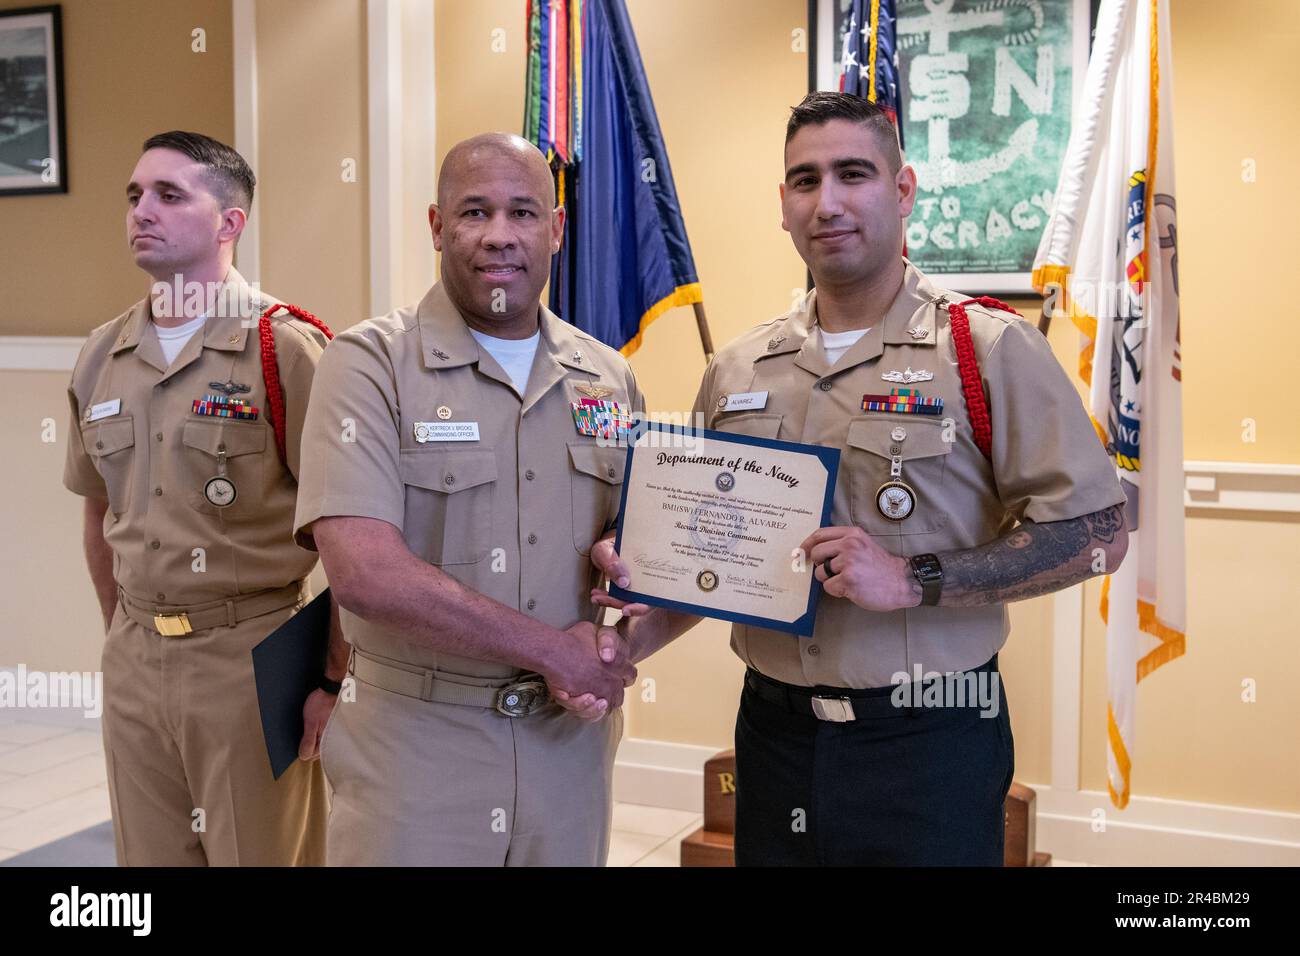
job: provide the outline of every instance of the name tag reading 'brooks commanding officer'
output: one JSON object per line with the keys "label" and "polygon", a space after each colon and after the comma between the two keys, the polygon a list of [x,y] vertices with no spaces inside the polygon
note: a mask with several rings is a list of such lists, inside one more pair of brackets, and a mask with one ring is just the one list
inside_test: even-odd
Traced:
{"label": "name tag reading 'brooks commanding officer'", "polygon": [[811,635],[821,586],[796,550],[809,534],[828,523],[838,465],[839,449],[647,423],[629,445],[616,550],[636,568],[636,591],[612,586],[609,592],[619,599],[803,635]]}

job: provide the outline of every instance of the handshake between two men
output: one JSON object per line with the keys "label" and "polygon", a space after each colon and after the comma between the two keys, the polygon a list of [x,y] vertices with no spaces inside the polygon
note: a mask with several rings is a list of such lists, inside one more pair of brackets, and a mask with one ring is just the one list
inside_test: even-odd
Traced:
{"label": "handshake between two men", "polygon": [[[700,619],[692,614],[659,608],[653,610],[645,603],[626,603],[610,595],[603,587],[591,590],[591,604],[621,611],[622,617],[614,628],[582,622],[568,629],[586,644],[581,653],[587,655],[586,667],[579,669],[576,663],[566,673],[544,674],[556,702],[584,720],[599,720],[622,702],[624,687],[630,686],[636,675],[635,665],[694,626]],[[891,554],[859,526],[827,526],[814,531],[799,546],[798,551],[813,568],[813,575],[829,597],[846,599],[864,610],[886,612],[918,606],[923,595],[906,558]],[[591,549],[591,562],[606,578],[625,588],[630,584],[630,570],[615,550],[612,534],[596,542]]]}
{"label": "handshake between two men", "polygon": [[[593,589],[592,603],[601,607],[615,607],[624,614],[617,626],[598,625],[588,621],[576,622],[567,631],[579,639],[581,650],[575,649],[574,660],[559,673],[544,674],[554,699],[574,716],[587,721],[599,721],[622,704],[624,689],[632,685],[636,677],[635,663],[648,654],[636,654],[626,629],[631,619],[645,614],[650,610],[648,605],[618,602],[602,589]],[[591,551],[592,564],[608,578],[622,586],[628,585],[628,570],[615,551],[613,536],[608,536],[596,542]]]}

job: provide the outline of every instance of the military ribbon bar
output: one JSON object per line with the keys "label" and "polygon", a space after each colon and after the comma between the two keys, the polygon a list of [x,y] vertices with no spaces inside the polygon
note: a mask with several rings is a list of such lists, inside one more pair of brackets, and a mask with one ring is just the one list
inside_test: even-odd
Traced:
{"label": "military ribbon bar", "polygon": [[201,399],[197,399],[192,402],[192,412],[198,415],[214,417],[232,418],[242,420],[256,420],[259,415],[259,409],[251,406],[247,400],[235,398],[214,394],[207,394]]}
{"label": "military ribbon bar", "polygon": [[874,394],[864,394],[862,404],[862,410],[894,413],[936,415],[942,414],[943,399],[939,397],[926,398],[916,389],[902,389],[894,388],[888,395]]}
{"label": "military ribbon bar", "polygon": [[631,416],[616,403],[612,401],[584,398],[580,402],[570,403],[577,431],[584,435],[609,439],[626,434],[632,428]]}

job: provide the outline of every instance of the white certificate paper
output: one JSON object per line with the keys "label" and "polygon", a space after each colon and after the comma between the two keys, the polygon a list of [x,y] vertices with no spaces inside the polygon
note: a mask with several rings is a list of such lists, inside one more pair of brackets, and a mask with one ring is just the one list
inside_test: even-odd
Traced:
{"label": "white certificate paper", "polygon": [[630,446],[616,546],[632,574],[629,589],[611,586],[610,593],[621,599],[803,635],[811,635],[821,588],[810,565],[797,554],[798,545],[829,520],[839,459],[839,449],[647,423]]}

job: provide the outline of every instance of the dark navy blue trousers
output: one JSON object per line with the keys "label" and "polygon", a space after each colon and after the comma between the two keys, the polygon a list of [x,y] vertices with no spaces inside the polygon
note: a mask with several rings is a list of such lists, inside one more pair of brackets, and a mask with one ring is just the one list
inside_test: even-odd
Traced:
{"label": "dark navy blue trousers", "polygon": [[982,718],[980,706],[896,707],[890,699],[895,687],[824,693],[864,695],[854,709],[865,716],[842,724],[795,712],[770,699],[775,682],[768,681],[761,696],[754,682],[768,680],[752,671],[747,674],[736,725],[736,801],[735,856],[737,866],[902,865],[997,866],[1003,865],[1004,803],[1014,773],[1014,746],[1006,700],[995,657],[975,671],[997,676],[997,716]]}

